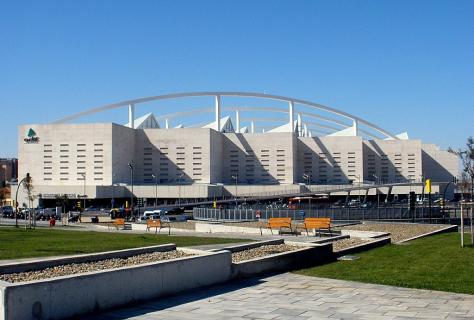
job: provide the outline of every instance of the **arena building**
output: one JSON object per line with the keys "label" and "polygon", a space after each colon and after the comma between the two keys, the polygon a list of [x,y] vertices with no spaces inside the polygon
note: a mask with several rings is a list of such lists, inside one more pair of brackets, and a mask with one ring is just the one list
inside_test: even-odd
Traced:
{"label": "arena building", "polygon": [[[178,198],[195,199],[207,199],[227,195],[249,195],[267,192],[282,193],[291,189],[297,190],[302,185],[332,185],[392,182],[418,182],[429,177],[433,183],[433,192],[441,192],[442,188],[458,174],[458,158],[435,145],[409,138],[407,133],[395,135],[363,119],[340,110],[303,100],[265,94],[234,92],[198,92],[164,95],[125,101],[89,110],[46,124],[27,124],[19,127],[19,180],[30,172],[38,200],[52,199],[65,194],[71,199],[87,195],[88,199],[123,199],[130,197],[152,199],[159,198],[158,202],[173,201]],[[135,110],[140,104],[190,98],[202,97],[212,101],[212,107],[155,115],[151,113],[135,118]],[[128,123],[122,125],[114,123],[70,123],[82,117],[117,108],[128,108]],[[210,112],[215,113],[211,123],[198,126],[180,124],[184,117],[194,117]],[[412,190],[421,193],[422,189],[411,186],[400,186],[390,191],[395,194],[406,194]],[[269,100],[279,106],[248,106],[248,99],[261,103]],[[226,105],[224,99],[246,99],[243,105]],[[281,122],[273,127],[258,126],[268,121]],[[21,187],[19,200],[25,195]],[[174,127],[170,125],[171,121],[180,123]],[[272,118],[275,114],[281,117]]]}

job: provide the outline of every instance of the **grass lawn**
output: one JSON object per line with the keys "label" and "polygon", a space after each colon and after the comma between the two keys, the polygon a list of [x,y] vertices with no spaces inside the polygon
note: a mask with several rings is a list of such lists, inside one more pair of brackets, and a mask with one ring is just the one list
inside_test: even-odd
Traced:
{"label": "grass lawn", "polygon": [[175,236],[148,234],[131,234],[99,232],[73,231],[44,228],[30,229],[26,230],[21,228],[7,227],[0,227],[0,259],[10,259],[34,257],[78,254],[123,249],[136,247],[156,245],[168,243],[174,243],[178,246],[187,246],[226,243],[247,242],[251,240],[237,239],[181,236]]}
{"label": "grass lawn", "polygon": [[[352,261],[340,261],[312,268],[295,271],[299,274],[321,277],[405,287],[420,288],[453,292],[474,294],[474,246],[460,248],[460,237],[458,233],[448,233],[433,236],[409,242],[409,245],[390,245],[368,251],[357,255],[360,259]],[[470,242],[470,238],[466,233],[465,244]]]}

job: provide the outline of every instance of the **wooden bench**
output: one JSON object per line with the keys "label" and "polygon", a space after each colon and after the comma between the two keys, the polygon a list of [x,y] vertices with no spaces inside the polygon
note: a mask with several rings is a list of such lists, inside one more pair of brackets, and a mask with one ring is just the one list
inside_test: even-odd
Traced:
{"label": "wooden bench", "polygon": [[125,219],[121,218],[118,218],[116,219],[109,224],[109,230],[111,226],[114,226],[118,231],[119,227],[122,227],[123,230],[125,227]]}
{"label": "wooden bench", "polygon": [[293,233],[292,225],[291,222],[291,218],[287,217],[289,218],[269,218],[267,223],[263,226],[260,226],[261,235],[263,235],[262,231],[262,227],[268,228],[270,229],[272,234],[273,234],[273,228],[278,228],[280,234],[282,233],[282,229],[284,228],[288,229]]}
{"label": "wooden bench", "polygon": [[304,223],[298,224],[297,229],[299,227],[306,230],[308,236],[309,235],[308,230],[309,229],[314,229],[315,231],[315,236],[317,231],[321,237],[321,230],[328,230],[332,237],[331,224],[331,219],[329,218],[304,218]]}
{"label": "wooden bench", "polygon": [[155,234],[157,234],[157,232],[160,232],[162,228],[168,228],[169,232],[169,236],[171,227],[169,221],[164,221],[160,219],[158,220],[153,220],[149,219],[148,221],[147,219],[147,226],[146,231],[149,231],[151,227],[152,228],[155,228]]}

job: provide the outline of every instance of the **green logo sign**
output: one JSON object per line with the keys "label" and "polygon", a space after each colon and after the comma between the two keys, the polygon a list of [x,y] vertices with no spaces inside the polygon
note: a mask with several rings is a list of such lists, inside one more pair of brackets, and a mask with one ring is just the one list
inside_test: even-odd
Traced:
{"label": "green logo sign", "polygon": [[32,128],[30,128],[27,133],[27,137],[25,138],[24,139],[25,143],[37,143],[39,142],[39,138],[36,133]]}

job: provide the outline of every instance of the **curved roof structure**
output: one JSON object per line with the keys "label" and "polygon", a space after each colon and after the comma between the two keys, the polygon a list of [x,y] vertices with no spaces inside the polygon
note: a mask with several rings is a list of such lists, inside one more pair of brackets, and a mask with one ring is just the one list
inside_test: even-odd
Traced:
{"label": "curved roof structure", "polygon": [[[236,111],[235,124],[231,127],[235,128],[235,132],[240,132],[240,113],[262,112],[280,114],[287,114],[282,118],[271,118],[272,121],[279,121],[283,123],[275,127],[285,128],[285,124],[294,123],[294,115],[297,114],[296,125],[286,125],[287,130],[303,135],[312,136],[310,131],[318,132],[330,130],[331,134],[322,135],[344,135],[349,132],[349,135],[359,135],[371,138],[394,139],[401,139],[398,136],[364,119],[341,110],[305,100],[289,97],[262,93],[223,91],[207,91],[203,92],[190,92],[166,94],[122,101],[86,110],[63,118],[52,123],[65,123],[89,115],[109,110],[128,107],[129,117],[129,126],[134,127],[135,119],[134,114],[135,106],[144,103],[155,101],[197,97],[213,97],[215,102],[214,108],[201,108],[190,111],[178,112],[157,116],[156,119],[166,119],[166,128],[168,128],[168,119],[195,115],[199,113],[207,113],[215,111],[215,121],[208,126],[221,131],[221,110]],[[221,97],[254,98],[283,102],[289,104],[287,109],[272,107],[244,106],[232,106],[222,107]],[[255,122],[270,120],[266,119],[245,117],[247,121],[251,121],[252,134]],[[308,118],[319,121],[304,121]],[[330,115],[320,115],[321,111]],[[270,132],[275,132],[275,130],[266,130]],[[226,123],[228,130],[230,124]],[[308,109],[312,112],[303,111]],[[353,127],[350,131],[346,129]]]}

